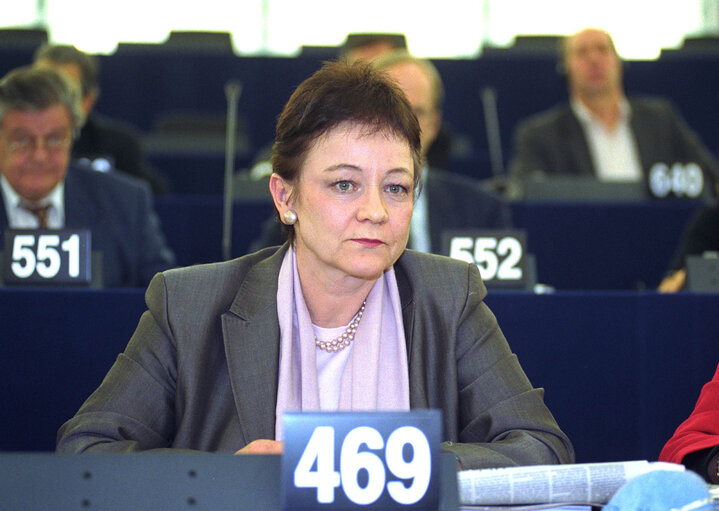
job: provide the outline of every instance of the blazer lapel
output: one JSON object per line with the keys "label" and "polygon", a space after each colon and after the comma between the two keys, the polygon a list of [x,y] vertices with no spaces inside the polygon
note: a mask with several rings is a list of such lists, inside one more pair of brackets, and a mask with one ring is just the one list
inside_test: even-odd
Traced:
{"label": "blazer lapel", "polygon": [[[279,364],[279,325],[277,313],[277,281],[280,267],[287,249],[286,244],[272,256],[254,266],[247,274],[228,312],[222,315],[223,338],[233,395],[244,439],[248,443],[255,439],[266,438],[274,439],[276,399]],[[395,268],[400,297],[408,358],[411,408],[426,408],[428,404],[421,353],[422,347],[413,342],[415,335],[414,328],[415,304],[412,287],[400,260]]]}
{"label": "blazer lapel", "polygon": [[69,228],[87,228],[94,232],[105,222],[106,215],[102,211],[98,209],[95,198],[88,192],[86,184],[82,181],[81,177],[76,174],[71,165],[68,169],[64,185],[64,200],[65,226]]}
{"label": "blazer lapel", "polygon": [[590,152],[584,128],[570,107],[569,115],[566,119],[564,134],[569,140],[568,146],[574,154],[570,161],[578,163],[578,168],[569,169],[570,172],[577,175],[592,176],[596,175],[596,173]]}
{"label": "blazer lapel", "polygon": [[638,107],[635,103],[630,102],[631,115],[630,118],[630,125],[632,133],[634,137],[641,166],[644,174],[647,173],[653,161],[648,161],[647,154],[658,154],[657,151],[661,143],[657,141],[658,137],[653,124],[646,122],[645,118],[641,115],[641,112],[637,112]]}
{"label": "blazer lapel", "polygon": [[403,266],[401,257],[394,266],[400,298],[404,329],[405,333],[408,362],[410,398],[410,409],[427,408],[428,404],[427,392],[425,388],[426,382],[423,364],[424,357],[421,351],[425,348],[414,341],[419,334],[415,331],[415,315],[416,303],[414,299],[414,293],[411,282]]}
{"label": "blazer lapel", "polygon": [[223,338],[231,385],[243,435],[246,443],[263,438],[274,439],[276,398],[279,361],[279,340],[280,336],[276,300],[278,275],[287,245],[272,256],[255,265],[247,274],[228,312],[222,315]]}

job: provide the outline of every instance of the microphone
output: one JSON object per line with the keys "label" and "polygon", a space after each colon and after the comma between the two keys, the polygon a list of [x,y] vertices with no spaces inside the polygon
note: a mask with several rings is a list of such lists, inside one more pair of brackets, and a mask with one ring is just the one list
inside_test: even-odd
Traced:
{"label": "microphone", "polygon": [[714,509],[707,484],[695,473],[691,471],[678,471],[660,470],[643,474],[630,480],[619,489],[602,511],[667,511],[671,510],[694,511]]}
{"label": "microphone", "polygon": [[234,190],[233,183],[235,161],[237,122],[237,107],[242,90],[242,82],[238,80],[229,80],[225,85],[225,93],[227,101],[227,111],[226,134],[224,190],[223,213],[222,256],[224,260],[229,260],[231,256],[232,228],[232,211]]}
{"label": "microphone", "polygon": [[486,130],[488,146],[490,156],[492,173],[495,178],[504,177],[505,173],[503,158],[497,106],[497,93],[495,89],[491,87],[484,87],[480,92],[483,108]]}

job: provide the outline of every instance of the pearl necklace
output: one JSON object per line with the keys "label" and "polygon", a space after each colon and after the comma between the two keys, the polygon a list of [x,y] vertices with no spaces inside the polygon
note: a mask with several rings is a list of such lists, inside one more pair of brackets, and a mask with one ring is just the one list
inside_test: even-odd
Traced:
{"label": "pearl necklace", "polygon": [[330,353],[339,351],[350,345],[350,344],[354,339],[358,326],[365,310],[366,301],[365,299],[356,316],[348,326],[344,333],[335,339],[326,342],[318,339],[315,334],[315,346]]}

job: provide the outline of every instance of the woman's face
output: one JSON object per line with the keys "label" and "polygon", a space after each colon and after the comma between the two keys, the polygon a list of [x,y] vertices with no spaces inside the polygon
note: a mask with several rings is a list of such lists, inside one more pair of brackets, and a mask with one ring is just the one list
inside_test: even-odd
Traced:
{"label": "woman's face", "polygon": [[290,195],[288,206],[296,212],[298,219],[294,226],[298,263],[302,272],[326,283],[339,282],[347,277],[373,281],[394,264],[406,246],[413,207],[413,162],[408,142],[385,131],[367,134],[362,125],[346,124],[338,127],[319,138],[311,148],[300,171],[295,188]]}

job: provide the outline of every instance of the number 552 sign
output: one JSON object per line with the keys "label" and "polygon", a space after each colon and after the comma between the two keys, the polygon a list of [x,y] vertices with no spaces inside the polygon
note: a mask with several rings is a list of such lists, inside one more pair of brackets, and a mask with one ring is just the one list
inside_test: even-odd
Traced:
{"label": "number 552 sign", "polygon": [[285,413],[284,418],[284,448],[282,466],[283,510],[342,510],[375,509],[389,510],[406,509],[436,510],[439,506],[439,456],[435,453],[440,444],[441,414],[437,409],[411,412],[343,413]]}
{"label": "number 552 sign", "polygon": [[520,287],[526,284],[527,278],[525,269],[526,265],[526,232],[519,230],[462,230],[443,233],[445,253],[453,258],[476,264],[483,280],[487,286],[504,287]]}
{"label": "number 552 sign", "polygon": [[89,284],[91,280],[91,270],[90,265],[91,253],[90,232],[86,230],[40,230],[6,230],[3,263],[4,282],[12,284]]}

